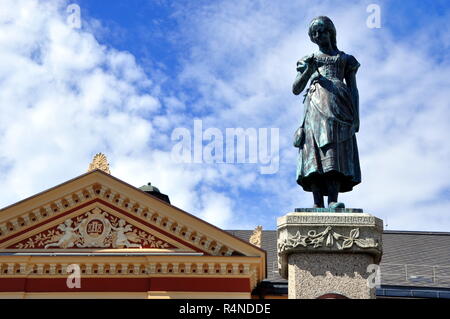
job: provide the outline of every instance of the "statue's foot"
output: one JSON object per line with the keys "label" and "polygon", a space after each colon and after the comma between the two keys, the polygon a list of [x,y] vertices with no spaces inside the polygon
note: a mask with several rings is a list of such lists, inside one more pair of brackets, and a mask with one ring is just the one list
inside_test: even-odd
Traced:
{"label": "statue's foot", "polygon": [[332,209],[343,208],[345,208],[345,204],[341,202],[334,202],[330,203],[328,207]]}
{"label": "statue's foot", "polygon": [[315,204],[314,203],[313,208],[324,208],[324,206]]}

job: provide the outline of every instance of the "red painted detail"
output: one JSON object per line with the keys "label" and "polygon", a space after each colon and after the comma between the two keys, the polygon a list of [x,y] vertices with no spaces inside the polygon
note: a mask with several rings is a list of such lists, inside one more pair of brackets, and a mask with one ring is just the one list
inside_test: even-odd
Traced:
{"label": "red painted detail", "polygon": [[81,278],[81,288],[68,288],[66,278],[57,278],[53,279],[47,278],[28,278],[26,284],[26,292],[145,292],[149,290],[150,284],[150,279],[148,278]]}
{"label": "red painted detail", "polygon": [[66,278],[0,278],[0,292],[101,292],[136,292],[159,291],[181,291],[204,292],[250,292],[250,283],[248,278],[185,278],[164,277],[160,278],[81,278],[81,288],[68,288]]}
{"label": "red painted detail", "polygon": [[66,283],[67,278],[2,278],[0,281],[0,292],[145,292],[149,290],[150,284],[150,278],[89,278],[81,279],[81,288],[69,288]]}
{"label": "red painted detail", "polygon": [[160,278],[156,277],[151,279],[151,291],[184,291],[207,292],[250,292],[250,283],[248,278],[176,278],[172,277]]}
{"label": "red painted detail", "polygon": [[21,292],[25,291],[26,278],[1,278],[0,281],[0,292]]}

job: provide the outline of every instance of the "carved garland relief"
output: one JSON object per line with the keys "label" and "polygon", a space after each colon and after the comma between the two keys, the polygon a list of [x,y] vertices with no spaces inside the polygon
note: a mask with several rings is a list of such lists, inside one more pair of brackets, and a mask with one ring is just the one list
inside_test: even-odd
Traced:
{"label": "carved garland relief", "polygon": [[314,248],[318,248],[323,246],[332,247],[335,243],[339,250],[343,250],[348,249],[355,245],[361,248],[376,248],[380,245],[372,238],[359,239],[359,228],[351,229],[349,236],[345,236],[338,233],[333,230],[329,225],[324,231],[318,233],[314,230],[309,231],[306,235],[301,235],[299,231],[294,235],[287,238],[283,240],[279,240],[278,246],[280,252],[300,246],[304,247],[311,246]]}
{"label": "carved garland relief", "polygon": [[49,230],[40,233],[30,238],[24,240],[8,248],[25,249],[40,249],[59,248],[63,249],[72,248],[157,248],[161,249],[176,248],[172,245],[156,237],[152,234],[142,230],[128,223],[123,219],[121,219],[97,208],[91,211],[79,216],[66,220],[61,224]]}

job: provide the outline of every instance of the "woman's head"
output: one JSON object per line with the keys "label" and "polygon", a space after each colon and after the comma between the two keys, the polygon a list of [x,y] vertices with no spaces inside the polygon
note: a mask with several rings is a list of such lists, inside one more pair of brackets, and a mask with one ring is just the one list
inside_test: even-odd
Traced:
{"label": "woman's head", "polygon": [[320,16],[313,19],[310,24],[308,33],[311,41],[319,45],[324,43],[322,41],[330,41],[331,45],[333,49],[337,50],[336,37],[336,30],[334,25],[330,18],[324,16]]}

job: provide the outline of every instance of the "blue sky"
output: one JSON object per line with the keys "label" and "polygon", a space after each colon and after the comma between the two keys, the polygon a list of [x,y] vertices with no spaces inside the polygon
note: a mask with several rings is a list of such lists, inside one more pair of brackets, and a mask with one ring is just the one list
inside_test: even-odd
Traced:
{"label": "blue sky", "polygon": [[[356,57],[362,65],[357,76],[360,95],[361,129],[357,136],[361,162],[363,182],[352,192],[340,195],[348,207],[358,207],[385,220],[387,229],[441,231],[450,231],[450,146],[448,142],[450,114],[450,65],[450,13],[448,1],[260,1],[234,0],[212,1],[108,1],[86,0],[72,1],[2,0],[0,4],[0,172],[0,207],[8,205],[84,173],[93,155],[103,151],[109,158],[113,175],[135,186],[141,186],[150,181],[170,197],[173,204],[218,226],[229,229],[250,229],[262,224],[265,229],[276,229],[276,218],[298,207],[311,207],[312,195],[302,191],[295,181],[297,152],[291,143],[293,133],[298,126],[303,110],[301,99],[291,94],[296,61],[316,49],[307,36],[308,22],[317,15],[328,15],[336,24],[338,48]],[[279,166],[275,174],[261,174],[261,163],[181,163],[174,160],[171,151],[177,142],[170,139],[175,129],[184,128],[193,133],[194,120],[202,120],[204,129],[213,128],[225,135],[227,128],[279,129]],[[76,2],[81,8],[82,29],[75,29],[68,25],[66,7]],[[367,28],[369,4],[378,4],[381,10],[381,28]]]}

